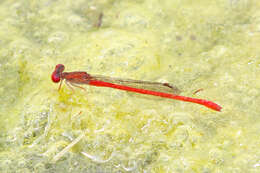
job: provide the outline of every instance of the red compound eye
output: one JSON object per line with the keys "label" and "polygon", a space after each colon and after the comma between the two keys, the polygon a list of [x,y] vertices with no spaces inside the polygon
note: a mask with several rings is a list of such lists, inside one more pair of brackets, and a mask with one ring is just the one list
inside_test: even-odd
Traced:
{"label": "red compound eye", "polygon": [[62,64],[57,64],[55,68],[54,72],[53,72],[51,77],[53,82],[58,83],[60,81],[61,75],[65,68],[66,67]]}
{"label": "red compound eye", "polygon": [[60,79],[59,73],[58,75],[55,71],[53,72],[51,78],[52,76],[52,81],[56,83],[57,83],[61,80]]}

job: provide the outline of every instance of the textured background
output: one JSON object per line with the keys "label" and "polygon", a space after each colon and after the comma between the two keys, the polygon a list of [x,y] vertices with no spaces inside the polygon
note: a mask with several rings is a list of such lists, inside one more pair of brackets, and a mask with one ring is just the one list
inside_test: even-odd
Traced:
{"label": "textured background", "polygon": [[[117,0],[1,0],[0,7],[0,172],[7,172],[170,172],[201,172],[205,173],[218,172],[260,172],[260,111],[259,107],[260,103],[260,3],[256,0],[133,0],[125,1]],[[74,92],[65,85],[57,92],[58,85],[51,82],[50,76],[57,63],[65,64],[67,71],[85,70],[90,73],[125,78],[140,79],[154,81],[166,81],[175,85],[182,90],[182,95],[212,100],[223,106],[223,111],[219,113],[195,104],[140,95],[112,89],[84,86],[86,91],[75,88]],[[192,94],[200,88],[204,89],[196,94]]]}

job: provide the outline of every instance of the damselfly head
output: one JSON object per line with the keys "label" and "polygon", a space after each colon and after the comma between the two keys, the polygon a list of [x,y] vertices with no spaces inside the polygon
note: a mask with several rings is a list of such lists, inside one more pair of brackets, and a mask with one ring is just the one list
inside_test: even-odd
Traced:
{"label": "damselfly head", "polygon": [[57,64],[55,68],[55,71],[58,73],[60,73],[64,71],[65,67],[63,64]]}
{"label": "damselfly head", "polygon": [[60,75],[56,73],[54,72],[56,71],[53,72],[51,77],[53,82],[58,83],[60,80]]}
{"label": "damselfly head", "polygon": [[57,64],[55,68],[54,72],[53,72],[51,77],[53,82],[57,83],[60,82],[61,74],[64,70],[65,68],[66,67],[62,64]]}

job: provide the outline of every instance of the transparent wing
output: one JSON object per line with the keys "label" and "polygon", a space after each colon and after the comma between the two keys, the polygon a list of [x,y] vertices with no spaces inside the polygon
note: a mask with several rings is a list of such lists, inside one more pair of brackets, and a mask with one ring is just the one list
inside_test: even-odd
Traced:
{"label": "transparent wing", "polygon": [[111,83],[121,85],[137,88],[156,91],[160,92],[164,92],[174,94],[179,94],[181,91],[176,87],[171,84],[167,83],[154,82],[146,81],[139,80],[127,79],[116,78],[99,75],[91,75],[91,80],[97,80]]}

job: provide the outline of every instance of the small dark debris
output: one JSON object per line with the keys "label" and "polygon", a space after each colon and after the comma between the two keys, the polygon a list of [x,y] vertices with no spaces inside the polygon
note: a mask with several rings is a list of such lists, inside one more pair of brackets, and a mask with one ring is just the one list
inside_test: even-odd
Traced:
{"label": "small dark debris", "polygon": [[196,37],[193,35],[192,36],[191,34],[190,39],[194,41],[196,40]]}
{"label": "small dark debris", "polygon": [[177,35],[176,38],[177,41],[181,41],[182,39],[182,37]]}

